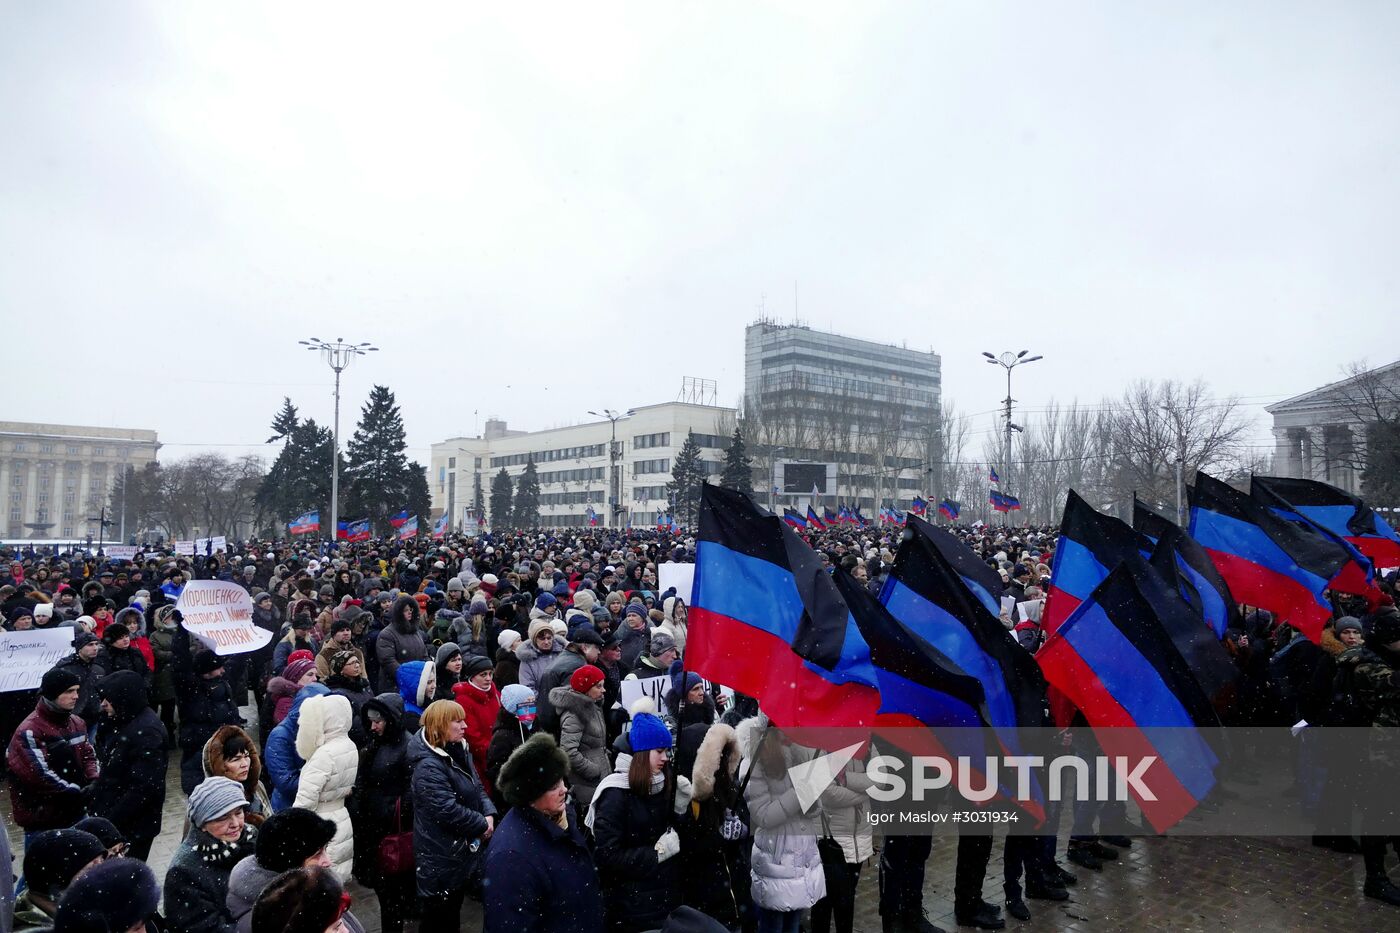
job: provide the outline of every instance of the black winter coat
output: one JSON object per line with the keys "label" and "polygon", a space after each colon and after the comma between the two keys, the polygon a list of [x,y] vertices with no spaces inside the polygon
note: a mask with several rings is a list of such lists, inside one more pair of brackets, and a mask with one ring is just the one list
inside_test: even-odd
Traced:
{"label": "black winter coat", "polygon": [[220,842],[199,829],[192,829],[176,851],[165,876],[163,904],[167,929],[172,933],[235,933],[236,927],[227,906],[228,878],[236,863],[255,852],[256,827],[248,825],[238,843],[231,845]]}
{"label": "black winter coat", "polygon": [[573,673],[587,664],[583,656],[576,651],[566,649],[561,656],[552,663],[536,685],[537,711],[536,729],[549,732],[558,739],[560,728],[559,715],[548,696],[551,689],[561,686],[567,686]]}
{"label": "black winter coat", "polygon": [[430,748],[420,731],[410,738],[407,755],[413,771],[411,784],[414,815],[413,824],[417,887],[420,896],[444,894],[461,889],[478,853],[471,850],[471,843],[480,839],[487,829],[486,816],[496,816],[496,811],[474,770],[465,743],[453,743],[446,752]]}
{"label": "black winter coat", "polygon": [[[362,882],[373,887],[380,883],[376,855],[378,844],[388,833],[413,829],[411,785],[412,773],[407,754],[410,737],[403,729],[404,701],[398,694],[385,693],[368,700],[360,712],[361,728],[369,738],[369,743],[361,752],[353,798],[355,809],[356,876]],[[374,736],[370,730],[368,714],[372,709],[385,719],[386,727],[382,736]]]}
{"label": "black winter coat", "polygon": [[134,647],[119,649],[106,644],[99,652],[97,663],[105,669],[108,674],[120,671],[131,671],[140,676],[148,689],[152,681],[153,674],[140,650]]}
{"label": "black winter coat", "polygon": [[672,825],[670,795],[663,791],[640,797],[629,789],[605,788],[593,800],[596,860],[600,871],[609,930],[623,933],[660,929],[670,912],[680,905],[679,855],[660,863],[654,845]]}
{"label": "black winter coat", "polygon": [[515,807],[505,816],[491,841],[485,871],[484,933],[602,933],[604,928],[602,895],[597,871],[583,834],[574,821],[566,830],[531,807]]}
{"label": "black winter coat", "polygon": [[488,747],[486,759],[486,777],[492,788],[492,799],[499,813],[505,813],[511,808],[498,788],[499,771],[511,754],[534,732],[524,729],[519,719],[514,715],[502,708],[498,712]]}
{"label": "black winter coat", "polygon": [[129,841],[153,839],[160,833],[166,784],[167,754],[167,732],[159,717],[147,704],[145,684],[135,672],[119,672],[104,678],[100,692],[113,706],[115,716],[104,720],[98,731],[97,750],[100,769],[98,780],[91,786],[87,807],[89,814],[109,819]]}
{"label": "black winter coat", "polygon": [[97,684],[107,672],[98,658],[91,662],[83,662],[75,652],[57,662],[53,667],[70,672],[80,679],[80,697],[77,705],[72,712],[88,723],[96,723],[101,721],[100,700],[97,694]]}

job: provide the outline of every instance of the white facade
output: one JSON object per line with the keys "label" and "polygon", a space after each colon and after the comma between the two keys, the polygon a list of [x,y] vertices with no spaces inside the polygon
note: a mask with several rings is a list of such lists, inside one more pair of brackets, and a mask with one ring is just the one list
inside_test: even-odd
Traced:
{"label": "white facade", "polygon": [[1361,494],[1361,477],[1356,465],[1366,459],[1359,449],[1367,443],[1365,410],[1375,404],[1384,405],[1400,398],[1400,365],[1398,361],[1357,376],[1350,377],[1266,407],[1273,418],[1272,432],[1276,443],[1274,470],[1276,475],[1325,481],[1354,494]]}
{"label": "white facade", "polygon": [[[126,466],[138,469],[157,459],[159,446],[156,431],[10,422],[0,422],[0,489],[4,490],[6,515],[5,538],[25,538],[79,540],[89,536],[98,539],[97,519],[108,500],[113,484]],[[106,531],[106,540],[114,540],[123,532],[120,510],[107,516],[115,524]]]}
{"label": "white facade", "polygon": [[[610,470],[609,446],[614,438],[613,423],[603,420],[532,432],[508,431],[504,422],[490,421],[481,437],[450,438],[432,446],[428,478],[435,516],[448,511],[453,529],[474,529],[476,516],[471,511],[476,481],[480,480],[482,501],[489,514],[490,481],[503,467],[515,481],[533,459],[540,482],[540,517],[545,527],[579,527],[587,524],[587,507],[593,506],[601,523],[609,526]],[[617,462],[621,509],[616,524],[648,525],[668,506],[665,490],[677,455],[689,431],[693,431],[710,474],[717,479],[735,424],[736,410],[723,407],[674,402],[637,408],[616,420]]]}

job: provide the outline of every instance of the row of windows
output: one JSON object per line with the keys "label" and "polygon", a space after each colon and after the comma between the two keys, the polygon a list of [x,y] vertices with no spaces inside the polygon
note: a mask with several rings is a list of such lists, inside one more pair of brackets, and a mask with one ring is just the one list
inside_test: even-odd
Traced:
{"label": "row of windows", "polygon": [[595,467],[591,468],[579,468],[567,470],[543,472],[539,474],[539,479],[542,484],[569,482],[588,482],[604,479],[606,471],[605,467]]}
{"label": "row of windows", "polygon": [[666,486],[635,486],[631,488],[633,501],[640,502],[651,500],[658,500],[666,498]]}
{"label": "row of windows", "polygon": [[531,460],[537,463],[564,461],[604,456],[607,444],[596,444],[501,456],[491,458],[491,469],[527,464]]}
{"label": "row of windows", "polygon": [[602,491],[580,490],[558,493],[542,493],[539,498],[541,506],[547,506],[574,505],[594,503],[601,508]]}
{"label": "row of windows", "polygon": [[[50,443],[39,443],[33,447],[41,454],[54,454],[57,450],[57,445]],[[13,451],[17,453],[24,453],[30,449],[26,441],[14,441],[12,447]],[[64,452],[70,456],[79,456],[82,452],[81,447],[77,445],[65,445]],[[89,453],[93,456],[106,456],[106,447],[95,446],[90,448]],[[118,448],[118,452],[125,452]]]}
{"label": "row of windows", "polygon": [[671,468],[669,458],[633,461],[633,475],[644,475],[669,472]]}
{"label": "row of windows", "polygon": [[670,436],[669,432],[651,433],[653,434],[636,435],[633,439],[633,445],[634,449],[643,449],[669,446],[670,442]]}

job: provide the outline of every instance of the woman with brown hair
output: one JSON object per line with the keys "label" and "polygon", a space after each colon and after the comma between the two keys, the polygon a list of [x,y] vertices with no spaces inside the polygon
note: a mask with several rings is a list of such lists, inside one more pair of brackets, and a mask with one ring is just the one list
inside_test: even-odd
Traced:
{"label": "woman with brown hair", "polygon": [[409,742],[408,759],[413,771],[411,786],[417,887],[421,905],[421,933],[457,930],[469,875],[484,843],[493,833],[496,811],[477,775],[465,742],[465,713],[460,705],[447,699],[432,702],[421,715],[421,729]]}
{"label": "woman with brown hair", "polygon": [[682,779],[679,787],[670,766],[671,733],[657,716],[640,712],[632,718],[630,733],[618,739],[619,752],[614,772],[606,776],[597,788],[584,824],[594,833],[596,858],[602,882],[607,928],[614,933],[629,933],[660,928],[670,912],[680,905],[680,878],[676,857],[680,848],[673,807],[683,810],[690,804],[689,781]]}

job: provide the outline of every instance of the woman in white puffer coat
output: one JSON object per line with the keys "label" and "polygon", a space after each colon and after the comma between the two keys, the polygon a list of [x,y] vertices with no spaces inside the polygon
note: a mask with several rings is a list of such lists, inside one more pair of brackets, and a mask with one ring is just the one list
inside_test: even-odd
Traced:
{"label": "woman in white puffer coat", "polygon": [[752,884],[751,895],[758,917],[758,929],[797,933],[801,911],[809,909],[826,895],[825,877],[817,842],[818,826],[810,813],[804,813],[788,774],[788,768],[804,759],[803,750],[787,744],[777,729],[770,729],[763,714],[741,722],[735,731],[744,760],[740,774],[752,771],[745,793],[752,825],[753,844],[751,868]]}
{"label": "woman in white puffer coat", "polygon": [[294,806],[309,809],[337,824],[336,833],[326,850],[338,878],[344,883],[350,877],[354,854],[353,829],[346,802],[355,784],[359,756],[357,748],[348,735],[353,716],[350,701],[341,695],[332,694],[312,697],[302,703],[296,741],[297,752],[304,760]]}

